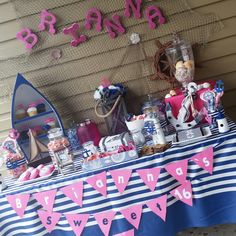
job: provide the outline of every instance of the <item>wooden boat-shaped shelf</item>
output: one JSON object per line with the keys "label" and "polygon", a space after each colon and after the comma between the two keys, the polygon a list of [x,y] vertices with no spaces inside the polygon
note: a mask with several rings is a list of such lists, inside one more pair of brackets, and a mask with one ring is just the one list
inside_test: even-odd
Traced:
{"label": "wooden boat-shaped shelf", "polygon": [[[45,127],[45,119],[52,118],[56,120],[56,126],[60,128],[64,131],[63,125],[59,115],[54,107],[43,94],[42,94],[30,83],[20,74],[18,74],[16,80],[13,96],[12,102],[11,113],[12,127],[20,132],[27,132],[29,129],[34,130],[35,127]],[[33,165],[47,162],[50,158],[48,152],[46,152],[43,146],[47,147],[46,146],[49,141],[47,137],[47,132],[42,128],[42,132],[36,135],[31,135],[31,138],[25,135],[21,135],[18,141],[19,145],[24,153],[29,163],[35,163]],[[17,119],[16,114],[18,104],[23,104],[26,110],[30,103],[38,101],[38,100],[42,100],[45,105],[45,111],[33,116],[27,116],[21,119]],[[38,150],[39,155],[35,155],[35,150]],[[34,156],[32,156],[32,149],[34,149]]]}

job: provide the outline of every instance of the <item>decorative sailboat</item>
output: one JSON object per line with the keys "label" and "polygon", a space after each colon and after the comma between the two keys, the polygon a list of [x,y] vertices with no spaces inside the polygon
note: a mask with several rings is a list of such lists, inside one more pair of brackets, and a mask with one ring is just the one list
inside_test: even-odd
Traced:
{"label": "decorative sailboat", "polygon": [[[16,80],[13,96],[12,102],[11,113],[12,127],[20,132],[20,137],[17,142],[24,153],[27,159],[28,163],[35,162],[35,161],[39,164],[51,160],[48,153],[47,146],[49,141],[47,137],[47,132],[50,128],[59,127],[64,133],[64,128],[59,115],[54,107],[43,94],[42,94],[30,83],[20,74],[18,74]],[[32,103],[36,105],[37,111],[34,106],[35,113],[33,115],[26,112]],[[43,104],[43,110],[38,108],[39,100],[42,106]],[[47,120],[52,121],[53,125],[46,122]],[[21,113],[19,114],[19,108]]]}

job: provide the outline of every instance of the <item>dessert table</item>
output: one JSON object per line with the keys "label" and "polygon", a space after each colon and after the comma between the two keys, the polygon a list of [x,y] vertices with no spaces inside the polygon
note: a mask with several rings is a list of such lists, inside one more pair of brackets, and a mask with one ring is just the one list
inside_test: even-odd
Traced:
{"label": "dessert table", "polygon": [[[113,220],[109,235],[115,235],[129,230],[134,228],[123,216],[119,211],[125,208],[139,204],[143,204],[143,211],[139,227],[139,229],[134,231],[136,236],[174,236],[178,232],[191,227],[202,227],[225,223],[236,223],[236,124],[229,120],[230,127],[230,131],[220,135],[217,128],[212,130],[212,135],[195,143],[190,143],[183,146],[174,145],[169,149],[162,153],[143,157],[91,172],[85,173],[80,168],[81,159],[77,158],[75,160],[76,172],[68,168],[66,176],[56,173],[50,178],[43,181],[21,186],[17,185],[12,179],[5,178],[8,188],[0,194],[0,236],[36,236],[53,235],[68,236],[75,235],[63,214],[54,230],[49,234],[42,224],[36,211],[43,207],[31,196],[23,218],[20,218],[11,207],[6,198],[7,195],[27,193],[31,194],[53,189],[58,189],[55,200],[53,211],[64,214],[69,213],[84,213],[91,214],[82,235],[89,235],[98,236],[103,234],[92,214],[113,210],[117,212]],[[139,177],[135,170],[140,169],[156,167],[162,167],[177,160],[182,160],[189,158],[211,146],[214,148],[214,165],[213,174],[211,175],[192,162],[189,161],[187,179],[191,181],[193,194],[193,206],[186,205],[169,194],[171,190],[177,187],[180,184],[163,169],[162,169],[154,192],[151,192]],[[83,206],[80,207],[64,195],[59,189],[74,183],[79,180],[83,180],[84,185]],[[115,186],[109,171],[109,170],[123,169],[132,169],[132,175],[124,193],[120,194]],[[164,194],[168,195],[166,223],[154,213],[144,204],[149,200],[162,196]],[[85,180],[89,176],[102,172],[102,171],[107,170],[107,197],[103,196],[90,186]]]}

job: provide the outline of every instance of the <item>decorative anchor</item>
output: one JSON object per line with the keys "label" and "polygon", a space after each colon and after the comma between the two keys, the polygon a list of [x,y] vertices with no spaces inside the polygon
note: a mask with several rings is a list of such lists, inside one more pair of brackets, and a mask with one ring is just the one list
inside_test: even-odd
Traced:
{"label": "decorative anchor", "polygon": [[[193,100],[192,96],[195,94],[198,89],[196,83],[192,82],[188,84],[188,91],[186,96],[182,102],[182,104],[178,115],[176,120],[175,116],[173,114],[171,104],[169,103],[167,103],[166,108],[166,112],[167,118],[171,124],[175,127],[176,131],[180,130],[184,130],[192,128],[198,124],[202,119],[202,115],[201,113],[197,113],[193,106]],[[194,118],[194,120],[190,122],[186,122],[188,119],[190,115],[190,110],[189,112],[190,107],[192,109],[192,113]]]}

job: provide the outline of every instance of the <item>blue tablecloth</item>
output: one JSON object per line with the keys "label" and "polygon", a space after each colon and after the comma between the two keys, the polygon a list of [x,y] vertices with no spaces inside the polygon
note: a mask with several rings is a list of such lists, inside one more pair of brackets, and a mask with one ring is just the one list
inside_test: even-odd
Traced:
{"label": "blue tablecloth", "polygon": [[[136,204],[143,204],[143,212],[139,228],[139,230],[135,230],[135,235],[146,236],[174,236],[177,232],[190,227],[201,227],[224,223],[236,223],[236,125],[230,121],[230,132],[223,134],[219,134],[216,129],[212,131],[213,135],[196,143],[194,143],[181,147],[177,146],[173,146],[163,153],[151,156],[146,156],[125,163],[117,164],[104,170],[126,168],[134,170],[132,176],[124,193],[120,195],[114,184],[108,171],[107,178],[108,194],[106,199],[84,181],[84,188],[83,207],[81,208],[70,200],[60,191],[57,192],[56,198],[54,206],[54,211],[62,213],[87,213],[91,214],[111,210],[118,211],[112,223],[110,235],[121,233],[133,228],[119,212],[120,210]],[[23,219],[20,219],[12,209],[6,199],[6,195],[10,194],[29,193],[34,193],[51,189],[59,189],[80,180],[85,180],[86,177],[101,172],[101,170],[88,173],[84,173],[79,169],[75,172],[68,170],[68,174],[64,177],[60,174],[52,176],[50,179],[32,184],[23,186],[19,186],[15,185],[13,180],[7,179],[6,182],[9,188],[0,195],[0,236],[40,236],[49,235],[37,215],[37,210],[42,208],[32,196],[31,196]],[[155,191],[152,193],[139,177],[135,170],[140,169],[156,167],[162,167],[171,162],[188,158],[210,146],[214,146],[214,171],[212,176],[193,163],[189,161],[188,174],[188,179],[191,180],[193,191],[193,208],[177,200],[168,193],[173,189],[179,185],[175,179],[162,169]],[[166,193],[168,194],[168,199],[167,218],[165,223],[149,209],[145,204],[148,200],[158,197]],[[70,236],[74,234],[63,214],[61,219],[53,231],[50,235]],[[82,235],[95,236],[103,235],[93,216],[90,216],[89,220],[84,230]],[[76,159],[76,166],[79,167],[79,159]]]}

